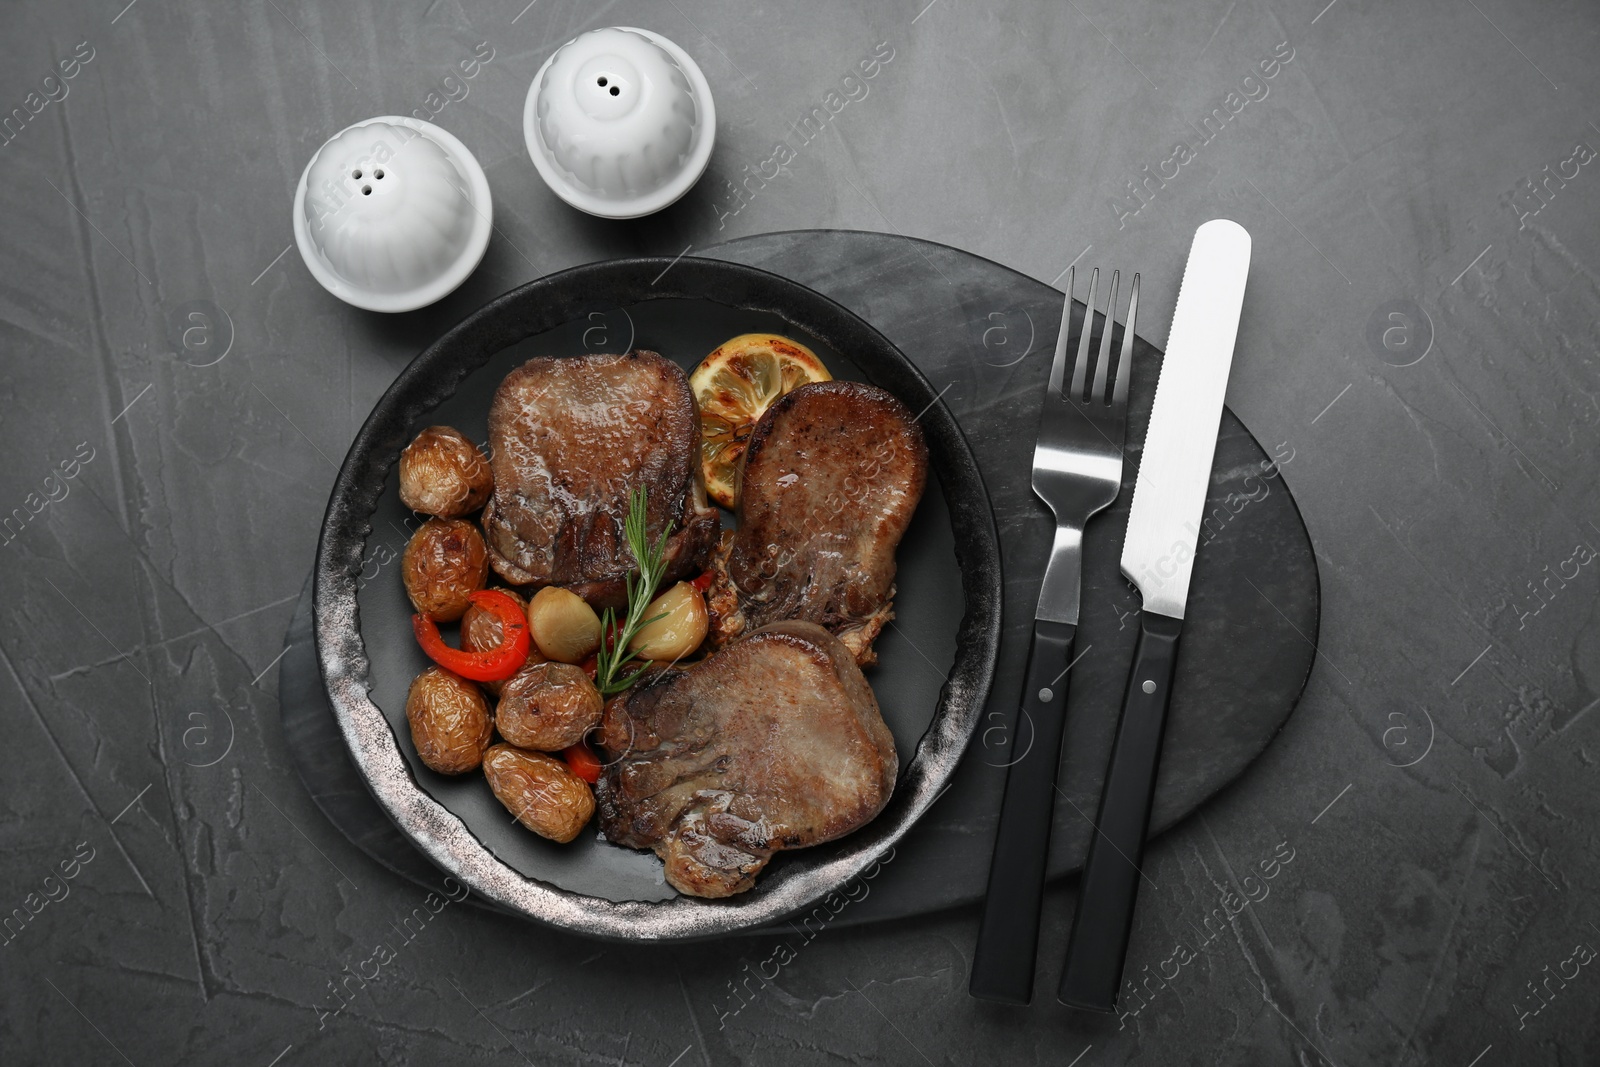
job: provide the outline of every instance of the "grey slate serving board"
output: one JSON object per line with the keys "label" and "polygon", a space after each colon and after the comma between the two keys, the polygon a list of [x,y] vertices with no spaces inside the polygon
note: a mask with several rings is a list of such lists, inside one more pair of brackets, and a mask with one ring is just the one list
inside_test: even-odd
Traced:
{"label": "grey slate serving board", "polygon": [[[829,923],[843,925],[918,914],[976,900],[984,891],[993,832],[1013,734],[1029,759],[1030,723],[1014,721],[1034,602],[1053,527],[1048,511],[1031,493],[1029,471],[1039,402],[1060,319],[1061,295],[1051,287],[970,253],[910,238],[853,231],[798,231],[752,237],[692,253],[767,269],[806,284],[851,308],[893,340],[930,379],[956,416],[983,470],[1001,539],[1006,595],[999,667],[983,721],[947,793]],[[1173,825],[1242,773],[1282,726],[1295,705],[1314,659],[1319,609],[1318,575],[1309,537],[1277,468],[1293,460],[1291,449],[1260,446],[1230,413],[1224,413],[1151,829],[1155,834]],[[1160,361],[1159,351],[1142,342],[1136,350],[1123,493],[1086,534],[1084,611],[1069,696],[1069,714],[1049,869],[1055,878],[1077,870],[1086,850],[1134,638],[1138,596],[1117,571],[1122,532]],[[279,691],[286,738],[308,790],[330,820],[366,852],[404,877],[431,884],[438,874],[382,813],[351,766],[324,697],[311,638],[309,582],[288,633]],[[1145,279],[1144,300],[1175,300],[1177,279]]]}

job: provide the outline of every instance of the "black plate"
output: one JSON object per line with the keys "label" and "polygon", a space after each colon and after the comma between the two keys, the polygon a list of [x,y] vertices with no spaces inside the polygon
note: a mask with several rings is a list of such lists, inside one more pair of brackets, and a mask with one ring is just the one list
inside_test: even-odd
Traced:
{"label": "black plate", "polygon": [[[427,856],[481,894],[510,909],[577,931],[614,938],[657,939],[710,936],[766,922],[807,907],[869,866],[896,842],[945,788],[978,721],[995,666],[1000,626],[1000,554],[987,496],[976,463],[948,408],[914,366],[884,337],[845,308],[798,284],[753,268],[711,260],[648,258],[588,265],[523,286],[475,312],[419,356],[384,394],[357,436],[338,477],[324,523],[315,572],[315,619],[319,661],[336,718],[359,771],[384,809]],[[492,392],[507,372],[531,356],[650,348],[690,369],[723,339],[748,331],[784,332],[813,347],[837,377],[869,381],[892,392],[920,415],[930,448],[930,485],[899,552],[897,619],[879,641],[880,663],[868,674],[903,758],[901,778],[889,806],[870,825],[838,842],[779,856],[750,892],[723,902],[680,897],[665,885],[654,856],[605,844],[590,831],[568,846],[553,845],[514,824],[477,774],[452,779],[426,770],[417,759],[404,718],[405,689],[427,662],[413,640],[397,565],[412,516],[399,502],[393,461],[420,427],[443,422],[482,442]]]}

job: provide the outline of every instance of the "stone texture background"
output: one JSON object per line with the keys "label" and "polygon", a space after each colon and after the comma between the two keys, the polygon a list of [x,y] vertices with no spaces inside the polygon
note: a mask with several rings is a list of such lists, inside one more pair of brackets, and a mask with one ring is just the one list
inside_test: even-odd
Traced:
{"label": "stone texture background", "polygon": [[[0,912],[49,902],[0,947],[0,1057],[8,1063],[692,1063],[1588,1064],[1600,1057],[1596,908],[1600,543],[1597,188],[1594,54],[1600,17],[1591,4],[1485,0],[1015,4],[960,1],[786,5],[470,0],[417,4],[82,2],[11,4],[0,17],[0,114],[23,109],[0,150],[0,442],[0,517],[16,515],[1,544],[0,701],[10,763],[0,778]],[[1256,238],[1245,326],[1278,360],[1234,375],[1229,403],[1268,447],[1288,441],[1297,456],[1285,470],[1319,549],[1324,595],[1321,659],[1299,712],[1247,777],[1154,846],[1129,965],[1150,991],[1121,1018],[977,1004],[964,991],[976,917],[972,909],[820,935],[742,1007],[732,992],[772,951],[761,939],[665,948],[598,945],[452,903],[404,935],[423,894],[369,861],[324,821],[296,780],[277,727],[275,658],[306,571],[335,462],[374,399],[416,350],[470,309],[522,280],[607,255],[678,252],[761,231],[830,226],[912,234],[967,248],[1050,282],[1075,260],[1176,277],[1195,225],[1218,214],[1238,218]],[[318,289],[288,245],[291,188],[316,146],[352,120],[422,107],[464,140],[489,172],[499,230],[474,278],[435,308],[388,318],[353,311]],[[622,225],[577,216],[539,183],[520,140],[521,101],[537,65],[575,32],[606,24],[644,24],[685,45],[711,78],[721,121],[712,170],[685,201],[654,219]],[[751,171],[883,41],[894,56],[772,182],[738,200],[729,185]],[[1040,990],[1052,988],[1072,903],[1070,883],[1048,895]],[[384,942],[396,952],[339,1013],[329,987]],[[462,90],[443,81],[483,41],[494,56]],[[1222,922],[1205,920],[1249,883],[1269,891]],[[1164,339],[1171,305],[1141,308],[1142,332]],[[75,77],[43,84],[77,50]]]}

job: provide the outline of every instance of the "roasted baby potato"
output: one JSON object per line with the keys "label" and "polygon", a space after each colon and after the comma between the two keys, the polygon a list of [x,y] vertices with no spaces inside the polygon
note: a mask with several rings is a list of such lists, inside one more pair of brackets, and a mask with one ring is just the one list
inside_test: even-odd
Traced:
{"label": "roasted baby potato", "polygon": [[477,685],[438,666],[430,666],[413,681],[408,694],[406,712],[414,744],[424,764],[435,771],[446,774],[459,774],[476,769],[480,764],[492,738],[492,722],[486,700]]}
{"label": "roasted baby potato", "polygon": [[505,682],[495,712],[495,725],[504,740],[517,747],[555,753],[578,743],[599,721],[603,708],[602,696],[582,668],[561,662],[546,662],[526,666]]}
{"label": "roasted baby potato", "polygon": [[414,511],[445,518],[459,517],[481,509],[492,491],[492,474],[488,462],[465,436],[449,426],[433,426],[425,429],[402,451],[399,462],[399,491],[402,502]]}
{"label": "roasted baby potato", "polygon": [[628,646],[642,658],[660,662],[675,661],[695,651],[705,639],[709,628],[709,617],[704,596],[690,582],[679,582],[655,598],[646,609],[643,618],[656,620],[641,626]]}
{"label": "roasted baby potato", "polygon": [[[460,621],[460,646],[464,651],[475,652],[489,651],[498,648],[502,640],[501,624],[494,613],[478,605],[474,604],[469,606]],[[485,690],[499,697],[506,680],[479,683]],[[526,609],[526,602],[520,595],[509,589],[499,589],[509,596]],[[543,658],[535,648],[530,648],[528,664],[540,663]]]}
{"label": "roasted baby potato", "polygon": [[485,775],[496,798],[528,829],[558,843],[565,843],[574,839],[592,817],[596,803],[589,785],[572,773],[562,761],[541,753],[524,751],[507,744],[495,744],[482,757]]}
{"label": "roasted baby potato", "polygon": [[528,615],[532,640],[544,658],[572,664],[580,663],[599,649],[601,638],[601,622],[593,608],[578,595],[560,587],[550,586],[539,590],[528,604]]}
{"label": "roasted baby potato", "polygon": [[463,520],[432,518],[416,530],[403,554],[402,575],[407,593],[417,611],[438,622],[459,620],[469,606],[470,594],[485,587],[488,575],[487,548],[476,525]]}

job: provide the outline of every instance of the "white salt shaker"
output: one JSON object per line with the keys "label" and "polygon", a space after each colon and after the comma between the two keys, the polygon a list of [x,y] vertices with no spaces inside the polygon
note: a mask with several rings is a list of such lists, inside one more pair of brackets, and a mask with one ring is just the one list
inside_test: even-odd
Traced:
{"label": "white salt shaker", "polygon": [[328,140],[310,160],[297,185],[293,210],[294,238],[307,267],[319,283],[345,302],[373,311],[402,312],[434,303],[457,288],[481,262],[492,230],[492,199],[485,174],[473,155],[459,140],[438,126],[409,117],[385,116],[354,124]]}
{"label": "white salt shaker", "polygon": [[543,64],[530,87],[524,110],[524,134],[530,156],[544,181],[567,203],[594,216],[623,219],[647,215],[674,203],[692,187],[708,166],[715,138],[715,109],[708,82],[694,60],[677,44],[651,31],[626,26],[589,31],[564,44]]}

